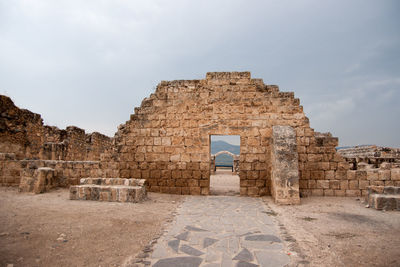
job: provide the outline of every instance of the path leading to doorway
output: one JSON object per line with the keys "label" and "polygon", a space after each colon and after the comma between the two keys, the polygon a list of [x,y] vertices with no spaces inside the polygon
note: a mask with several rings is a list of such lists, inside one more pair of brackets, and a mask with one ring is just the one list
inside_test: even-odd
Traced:
{"label": "path leading to doorway", "polygon": [[268,214],[268,210],[261,199],[235,196],[188,196],[178,209],[175,219],[164,234],[154,246],[154,249],[148,260],[155,267],[184,266],[206,266],[210,267],[223,266],[284,266],[290,262],[290,258],[284,250],[284,246],[278,234],[277,226],[273,218]]}
{"label": "path leading to doorway", "polygon": [[240,179],[238,175],[233,174],[231,170],[229,169],[218,169],[215,173],[210,176],[210,194],[213,195],[239,195],[240,193]]}

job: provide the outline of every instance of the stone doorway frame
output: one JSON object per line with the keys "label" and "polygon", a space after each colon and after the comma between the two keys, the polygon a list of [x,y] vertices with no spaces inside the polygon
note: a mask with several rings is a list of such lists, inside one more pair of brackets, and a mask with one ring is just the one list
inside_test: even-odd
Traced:
{"label": "stone doorway frame", "polygon": [[[233,166],[234,166],[232,174],[239,176],[240,181],[239,184],[239,190],[240,192],[242,178],[240,176],[239,168],[240,156],[242,148],[242,138],[244,137],[237,133],[233,134],[228,134],[225,132],[220,134],[214,133],[208,133],[209,161],[209,169],[208,186],[209,193],[211,189],[210,183],[211,185],[211,176],[216,173],[214,172],[215,166],[215,159],[217,155],[224,154],[228,154],[232,156],[233,160]],[[214,156],[211,152],[211,136],[238,136],[239,138],[239,144],[240,150],[238,155],[232,153],[228,151],[223,151],[217,152]],[[235,164],[236,161],[236,166]]]}

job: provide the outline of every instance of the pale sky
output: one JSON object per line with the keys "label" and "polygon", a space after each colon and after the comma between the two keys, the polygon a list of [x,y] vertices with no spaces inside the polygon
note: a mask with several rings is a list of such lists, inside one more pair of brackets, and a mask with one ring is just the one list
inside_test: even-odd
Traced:
{"label": "pale sky", "polygon": [[18,106],[42,115],[45,123],[63,128],[69,125],[81,127],[88,132],[98,131],[113,137],[119,124],[124,123],[144,98],[150,95],[161,80],[190,79],[203,79],[208,71],[250,71],[253,78],[262,78],[266,84],[278,84],[281,91],[293,91],[300,100],[313,128],[321,132],[329,131],[339,138],[340,145],[375,144],[400,148],[400,1],[377,0],[283,0],[267,1],[245,0],[159,1],[95,0],[91,1],[73,0],[0,0],[0,93],[10,96]]}

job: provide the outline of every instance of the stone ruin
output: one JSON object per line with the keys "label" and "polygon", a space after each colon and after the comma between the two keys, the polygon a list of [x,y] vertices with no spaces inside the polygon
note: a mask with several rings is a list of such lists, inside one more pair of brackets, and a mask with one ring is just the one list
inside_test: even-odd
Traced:
{"label": "stone ruin", "polygon": [[[312,129],[299,101],[292,92],[280,92],[277,85],[267,85],[260,79],[252,79],[249,72],[210,72],[201,80],[162,81],[157,87],[155,92],[145,99],[126,123],[120,125],[114,137],[110,138],[98,133],[88,134],[76,127],[69,127],[65,130],[44,126],[40,115],[16,107],[8,97],[1,96],[0,145],[0,185],[19,186],[22,191],[47,191],[47,187],[78,185],[82,178],[97,178],[98,186],[108,186],[113,183],[124,186],[130,178],[146,180],[147,191],[175,194],[209,195],[212,160],[210,153],[210,135],[239,135],[241,150],[238,160],[240,183],[240,195],[245,196],[257,196],[272,195],[278,204],[299,204],[300,196],[367,196],[369,186],[400,186],[400,167],[390,162],[384,169],[355,168],[353,163],[336,151],[339,138],[316,132]],[[94,194],[83,188],[82,199],[118,199],[110,190],[95,189]],[[133,193],[122,193],[125,200],[132,199]],[[73,189],[72,194],[76,199],[79,189]],[[114,178],[107,182],[98,178]]]}

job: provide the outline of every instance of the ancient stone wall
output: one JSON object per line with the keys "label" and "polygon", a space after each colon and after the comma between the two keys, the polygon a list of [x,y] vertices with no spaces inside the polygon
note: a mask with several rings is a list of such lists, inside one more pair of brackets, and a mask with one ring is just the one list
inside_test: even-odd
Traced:
{"label": "ancient stone wall", "polygon": [[14,153],[18,159],[29,158],[37,158],[41,147],[41,133],[43,122],[41,116],[24,109],[20,109],[16,107],[10,98],[5,96],[0,95],[0,152],[5,153]]}
{"label": "ancient stone wall", "polygon": [[66,187],[70,185],[78,185],[81,178],[94,177],[118,177],[117,163],[113,162],[87,161],[70,161],[48,160],[16,160],[13,154],[0,153],[0,186],[19,186],[22,180],[28,180],[35,176],[35,172],[40,168],[50,168],[55,170],[55,174],[54,178],[57,179],[57,186]]}
{"label": "ancient stone wall", "polygon": [[[44,178],[35,171],[39,168],[51,168],[55,171],[48,171],[60,186],[77,184],[80,178],[95,177],[105,177],[147,179],[149,191],[179,194],[209,194],[210,176],[212,168],[212,157],[210,153],[210,135],[239,135],[241,148],[239,159],[240,195],[257,196],[280,192],[296,192],[290,186],[290,177],[281,169],[286,163],[295,166],[288,160],[297,157],[298,163],[298,188],[302,196],[365,196],[367,186],[400,186],[400,169],[397,161],[387,158],[394,151],[379,150],[379,157],[364,159],[337,154],[338,138],[316,132],[312,129],[299,101],[292,92],[280,92],[277,86],[264,84],[261,79],[252,79],[249,72],[217,72],[207,74],[206,79],[198,80],[164,81],[159,84],[155,92],[143,100],[141,105],[125,124],[121,125],[113,139],[97,133],[86,134],[84,130],[71,126],[64,130],[43,125],[40,115],[16,107],[8,97],[0,96],[1,105],[0,130],[0,185],[19,185],[24,177],[26,182]],[[296,149],[288,150],[297,153],[291,156],[283,150],[277,154],[279,136],[273,137],[273,126],[289,127],[294,134],[291,139]],[[270,183],[274,173],[276,178],[273,190]],[[292,198],[297,200],[285,204],[297,203],[299,198]],[[276,157],[280,153],[285,156]]]}
{"label": "ancient stone wall", "polygon": [[[240,195],[270,195],[271,167],[271,147],[272,125],[284,125],[293,127],[296,133],[297,149],[299,156],[300,177],[304,180],[317,179],[329,180],[330,171],[334,173],[341,168],[342,158],[336,155],[335,146],[338,140],[334,138],[318,138],[309,126],[309,122],[293,93],[289,92],[280,92],[276,85],[265,85],[261,79],[251,79],[249,72],[234,72],[230,73],[208,73],[205,80],[162,81],[158,86],[155,93],[145,99],[126,124],[121,126],[116,138],[120,160],[120,177],[143,178],[149,180],[149,191],[183,194],[209,194],[210,172],[210,135],[240,135],[241,144],[240,164]],[[313,192],[304,181],[301,188],[309,194]]]}
{"label": "ancient stone wall", "polygon": [[40,115],[23,109],[17,108],[9,97],[0,95],[0,153],[14,153],[17,159],[31,159],[80,161],[89,160],[100,160],[101,154],[110,149],[112,145],[112,138],[106,136],[96,132],[87,135],[84,130],[73,126],[68,126],[65,130],[61,130],[56,127],[47,126],[43,125],[43,121]]}
{"label": "ancient stone wall", "polygon": [[16,107],[9,97],[0,95],[0,185],[11,186],[19,186],[22,191],[33,190],[37,192],[42,192],[56,186],[66,186],[78,184],[80,178],[93,177],[114,177],[118,172],[117,163],[107,160],[100,162],[101,158],[107,159],[106,155],[112,151],[112,139],[99,133],[86,134],[84,130],[70,125],[66,130],[61,130],[56,127],[45,126],[40,115]]}
{"label": "ancient stone wall", "polygon": [[381,164],[390,163],[394,167],[400,168],[400,149],[396,148],[382,147],[374,145],[366,145],[364,146],[358,146],[352,147],[340,148],[336,151],[350,164],[352,170],[357,170],[359,164],[368,164],[373,165],[374,168],[379,168]]}

